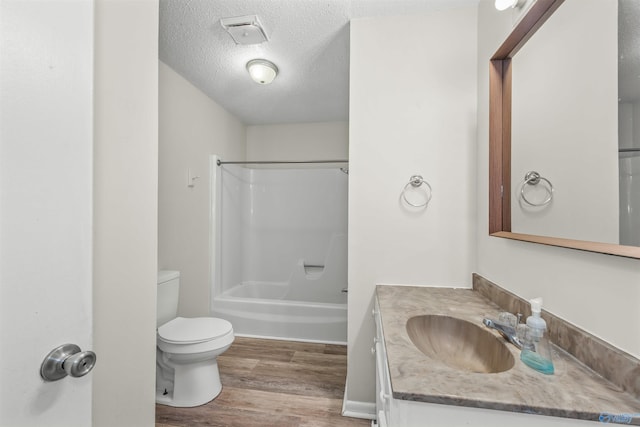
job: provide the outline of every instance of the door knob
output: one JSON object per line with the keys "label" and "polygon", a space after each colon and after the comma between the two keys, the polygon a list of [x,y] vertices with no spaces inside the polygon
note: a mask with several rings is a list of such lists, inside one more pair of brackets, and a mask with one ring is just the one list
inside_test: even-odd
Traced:
{"label": "door knob", "polygon": [[90,351],[81,351],[80,347],[74,344],[66,344],[53,349],[45,358],[40,369],[41,377],[46,381],[55,381],[63,378],[68,375],[72,377],[82,377],[92,370],[96,361],[96,356],[94,352]]}

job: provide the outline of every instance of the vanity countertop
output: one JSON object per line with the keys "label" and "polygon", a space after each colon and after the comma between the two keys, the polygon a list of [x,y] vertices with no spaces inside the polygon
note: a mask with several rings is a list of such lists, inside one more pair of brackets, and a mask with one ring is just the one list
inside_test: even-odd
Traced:
{"label": "vanity countertop", "polygon": [[[376,291],[385,341],[393,396],[396,399],[528,413],[598,421],[621,422],[625,424],[640,425],[640,401],[603,378],[555,345],[553,356],[555,375],[545,375],[533,370],[522,363],[519,357],[520,352],[514,345],[506,344],[517,361],[512,369],[498,373],[485,373],[463,372],[449,367],[440,361],[428,358],[413,345],[406,330],[406,321],[413,316],[427,314],[452,316],[480,325],[484,317],[496,318],[501,308],[471,289],[378,285]],[[500,337],[496,330],[490,331]]]}

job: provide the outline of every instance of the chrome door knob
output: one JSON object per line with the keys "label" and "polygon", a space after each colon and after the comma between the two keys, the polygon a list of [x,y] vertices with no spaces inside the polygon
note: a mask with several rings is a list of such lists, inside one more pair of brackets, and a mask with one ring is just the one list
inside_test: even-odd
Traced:
{"label": "chrome door knob", "polygon": [[55,381],[63,378],[68,375],[72,377],[82,377],[92,370],[96,362],[96,356],[94,352],[90,351],[81,351],[80,347],[74,344],[66,344],[53,349],[45,358],[40,369],[41,377],[46,381]]}
{"label": "chrome door knob", "polygon": [[90,372],[95,364],[96,357],[94,352],[90,351],[84,351],[71,355],[65,359],[62,365],[65,372],[72,377],[81,377]]}

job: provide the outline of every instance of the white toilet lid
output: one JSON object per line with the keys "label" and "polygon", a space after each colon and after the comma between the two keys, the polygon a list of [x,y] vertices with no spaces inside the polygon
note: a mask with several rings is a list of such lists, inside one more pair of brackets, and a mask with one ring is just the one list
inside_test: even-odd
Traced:
{"label": "white toilet lid", "polygon": [[180,343],[184,344],[193,343],[198,343],[212,340],[225,335],[232,331],[232,327],[231,323],[223,319],[207,317],[193,318],[186,318],[178,317],[158,327],[158,334],[161,339],[168,343]]}

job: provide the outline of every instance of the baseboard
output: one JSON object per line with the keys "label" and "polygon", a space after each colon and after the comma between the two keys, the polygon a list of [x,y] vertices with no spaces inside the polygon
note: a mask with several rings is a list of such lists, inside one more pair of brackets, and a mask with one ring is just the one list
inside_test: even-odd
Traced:
{"label": "baseboard", "polygon": [[246,334],[242,333],[237,333],[236,334],[234,330],[234,335],[240,337],[264,339],[283,341],[303,342],[323,344],[338,345],[346,346],[348,342],[344,341],[317,340],[310,339],[293,338],[265,335]]}
{"label": "baseboard", "polygon": [[342,415],[348,417],[374,420],[376,417],[376,408],[374,403],[368,402],[351,401],[344,399],[343,402]]}

